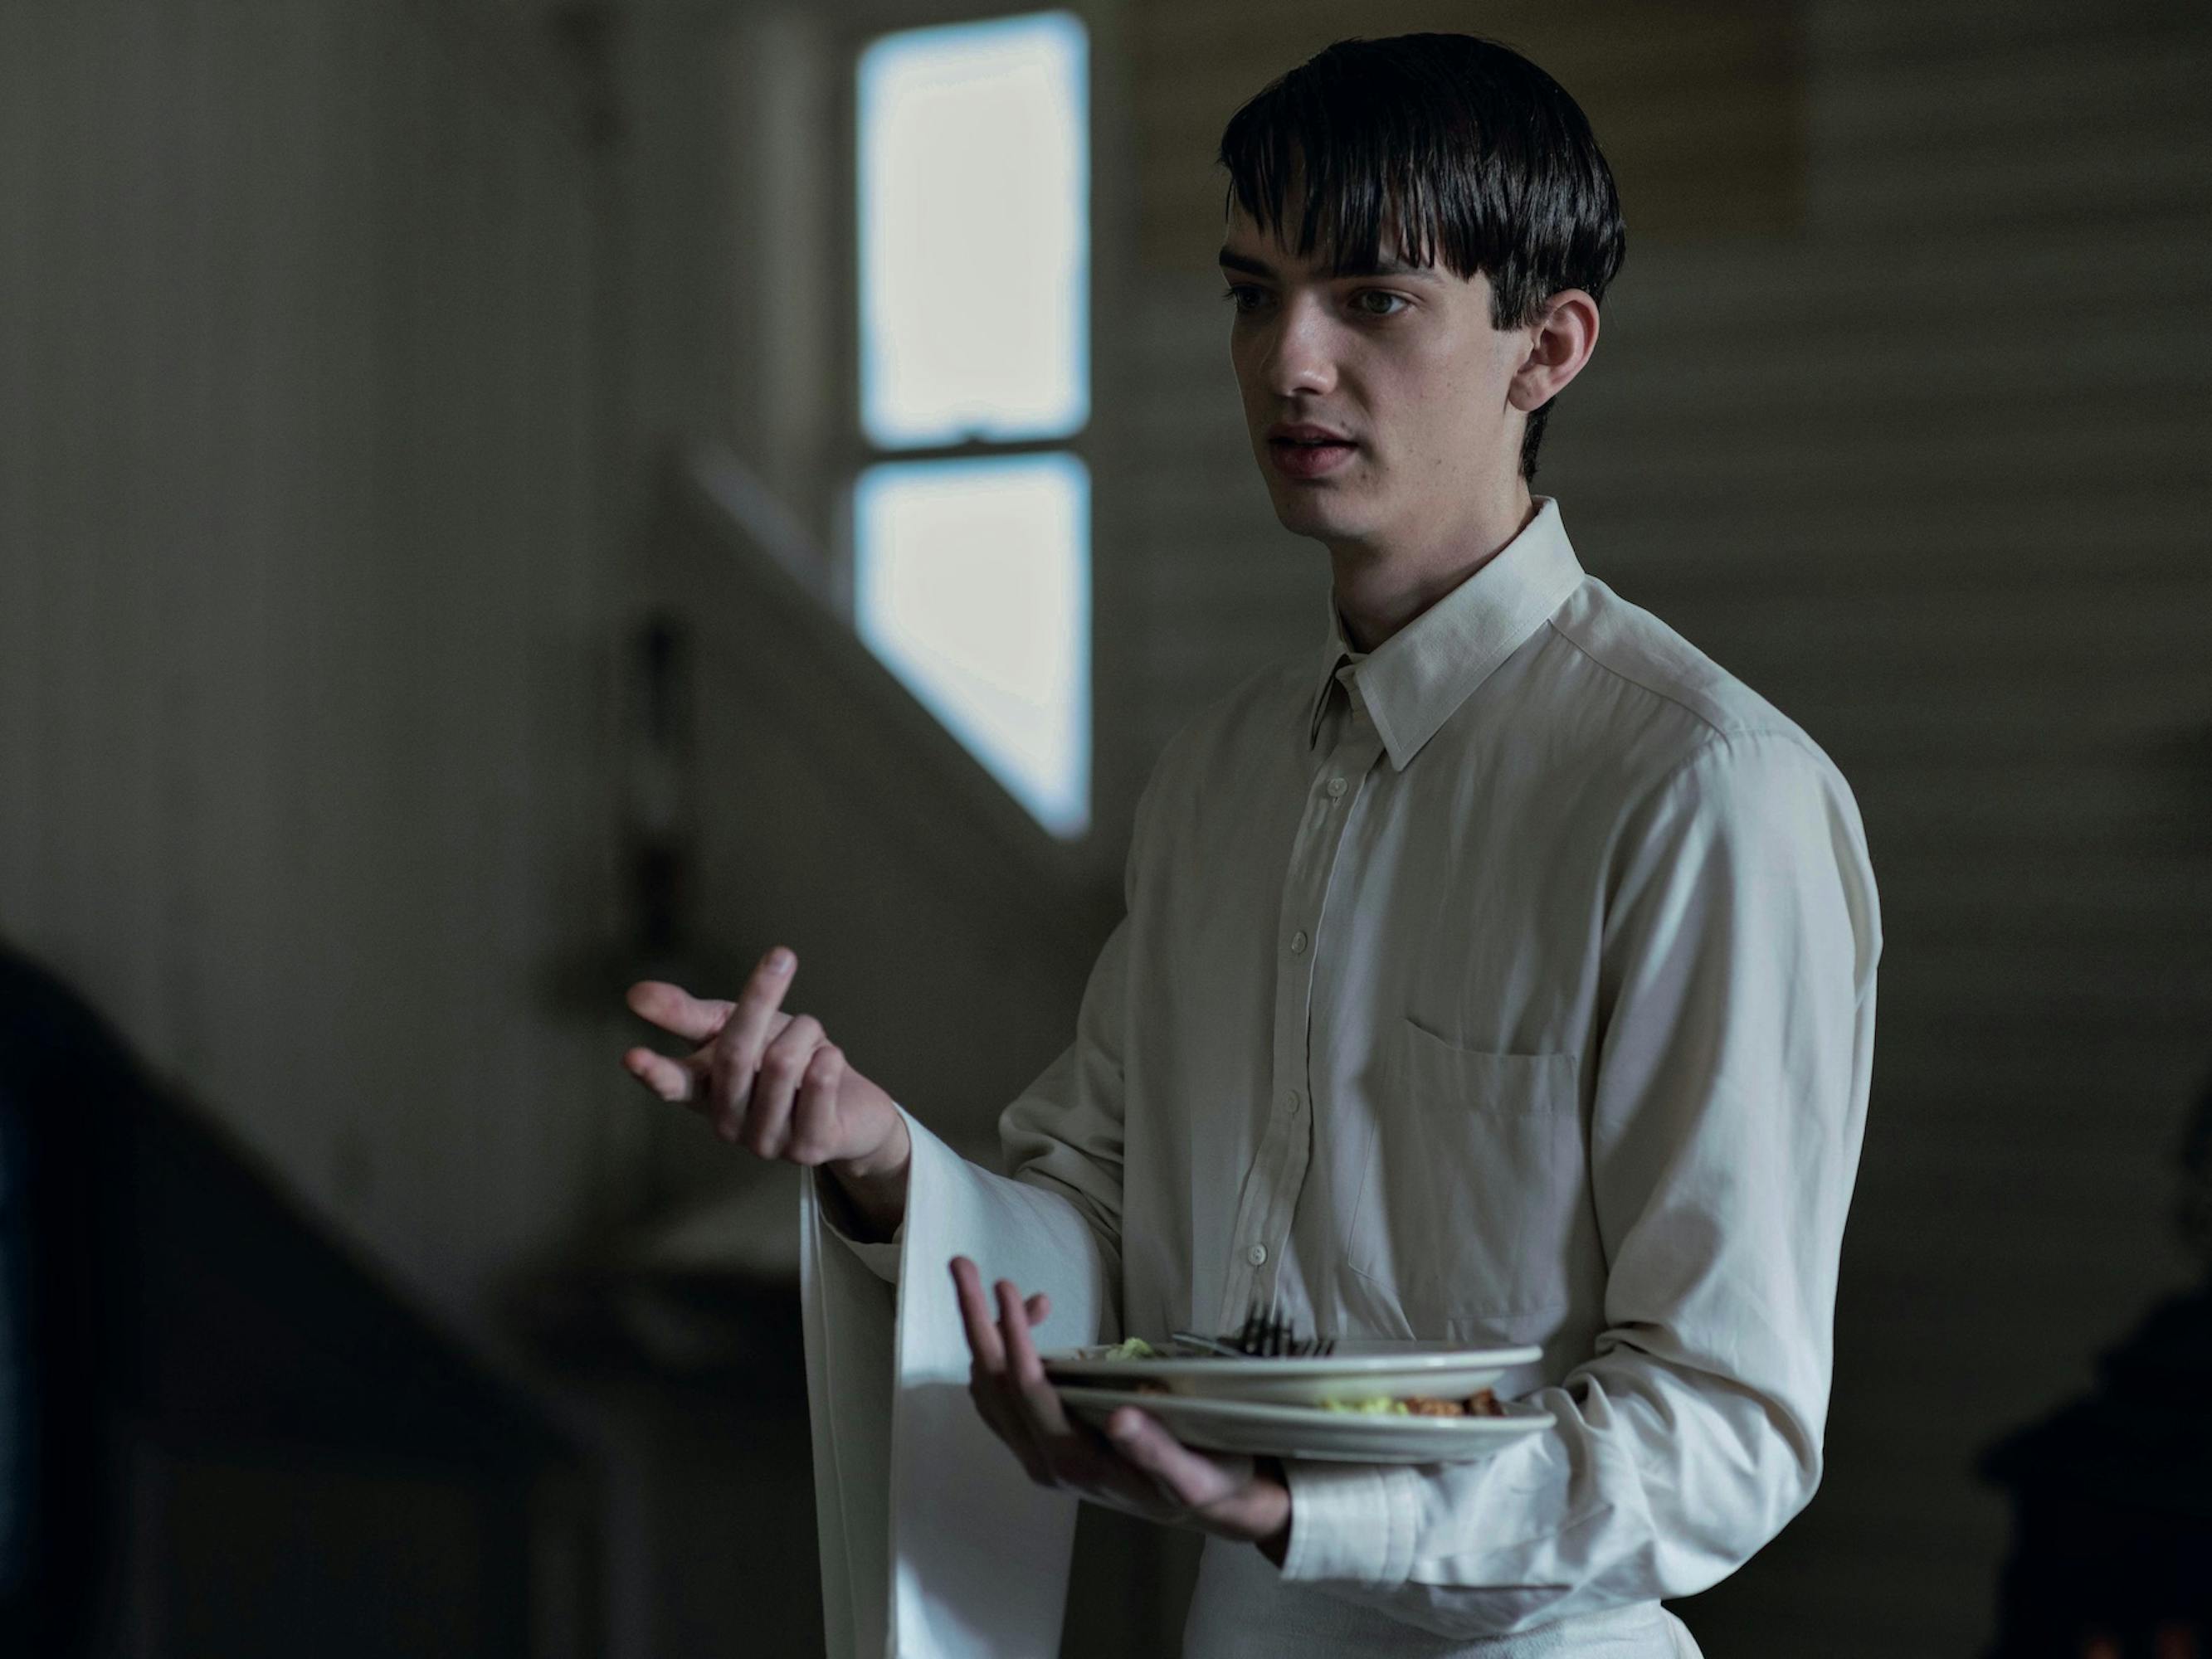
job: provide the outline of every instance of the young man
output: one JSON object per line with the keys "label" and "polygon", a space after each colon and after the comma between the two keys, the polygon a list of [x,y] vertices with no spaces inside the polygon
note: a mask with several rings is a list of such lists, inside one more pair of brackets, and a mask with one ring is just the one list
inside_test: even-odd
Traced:
{"label": "young man", "polygon": [[[1516,53],[1472,37],[1426,35],[1334,46],[1258,94],[1224,134],[1231,356],[1255,454],[1283,526],[1328,549],[1334,599],[1324,648],[1250,678],[1186,725],[1162,755],[1137,811],[1121,921],[1093,969],[1073,1045],[1001,1117],[1009,1179],[963,1163],[781,1004],[793,964],[777,951],[731,1006],[641,985],[632,1006],[702,1048],[681,1063],[633,1049],[631,1068],[667,1097],[690,1100],[757,1153],[808,1165],[807,1332],[834,1651],[1034,1654],[1054,1648],[1074,1494],[1209,1534],[1185,1639],[1189,1656],[1695,1653],[1661,1602],[1723,1578],[1802,1508],[1819,1479],[1838,1257],[1867,1102],[1880,923],[1863,832],[1845,781],[1800,728],[1662,624],[1580,569],[1555,502],[1528,491],[1550,404],[1589,360],[1624,238],[1610,173],[1573,100]],[[1182,1446],[1136,1407],[1099,1434],[1063,1415],[1036,1363],[1040,1346],[1237,1326],[1255,1302],[1318,1333],[1540,1346],[1543,1358],[1499,1387],[1551,1412],[1556,1425],[1470,1465],[1376,1467],[1221,1456]]]}

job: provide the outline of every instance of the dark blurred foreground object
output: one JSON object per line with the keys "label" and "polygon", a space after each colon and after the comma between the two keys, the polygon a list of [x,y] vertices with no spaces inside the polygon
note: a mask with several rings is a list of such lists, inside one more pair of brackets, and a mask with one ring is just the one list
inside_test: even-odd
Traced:
{"label": "dark blurred foreground object", "polygon": [[2197,1290],[2160,1304],[2134,1332],[2100,1358],[2097,1389],[2042,1422],[2010,1435],[1984,1455],[1979,1473],[2012,1492],[2014,1510],[2014,1547],[2002,1578],[1999,1638],[1988,1659],[2212,1659],[2212,1085],[2197,1104],[2183,1150],[2185,1187],[2180,1214],[2185,1236],[2205,1260],[2206,1278]]}
{"label": "dark blurred foreground object", "polygon": [[106,1022],[48,973],[0,945],[0,1651],[64,1658],[110,1654],[260,1656],[568,1656],[597,1650],[595,1498],[585,1459],[529,1396],[418,1313],[322,1231],[198,1114],[151,1084]]}

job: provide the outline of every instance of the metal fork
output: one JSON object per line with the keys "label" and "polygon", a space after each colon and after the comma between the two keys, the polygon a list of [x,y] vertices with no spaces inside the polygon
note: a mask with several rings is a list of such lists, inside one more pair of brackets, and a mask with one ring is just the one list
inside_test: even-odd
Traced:
{"label": "metal fork", "polygon": [[1249,1308],[1247,1319],[1235,1342],[1238,1350],[1246,1356],[1299,1358],[1326,1356],[1333,1351],[1335,1340],[1334,1337],[1297,1338],[1294,1325],[1271,1312],[1267,1298],[1255,1294]]}

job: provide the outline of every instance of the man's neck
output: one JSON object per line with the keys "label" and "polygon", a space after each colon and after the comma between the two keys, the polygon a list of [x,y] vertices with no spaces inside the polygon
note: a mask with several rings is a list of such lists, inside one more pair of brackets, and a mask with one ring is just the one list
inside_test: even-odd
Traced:
{"label": "man's neck", "polygon": [[1516,538],[1534,518],[1537,507],[1524,480],[1516,474],[1511,487],[1496,503],[1487,503],[1446,537],[1425,545],[1367,542],[1330,544],[1335,602],[1354,648],[1370,653],[1462,582]]}

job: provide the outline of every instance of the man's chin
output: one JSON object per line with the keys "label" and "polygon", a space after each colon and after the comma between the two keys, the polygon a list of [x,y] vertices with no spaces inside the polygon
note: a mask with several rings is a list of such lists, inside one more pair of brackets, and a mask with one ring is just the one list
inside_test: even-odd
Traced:
{"label": "man's chin", "polygon": [[1308,489],[1295,492],[1276,491],[1272,500],[1279,524],[1292,534],[1316,538],[1339,538],[1355,533],[1363,516],[1344,497]]}

